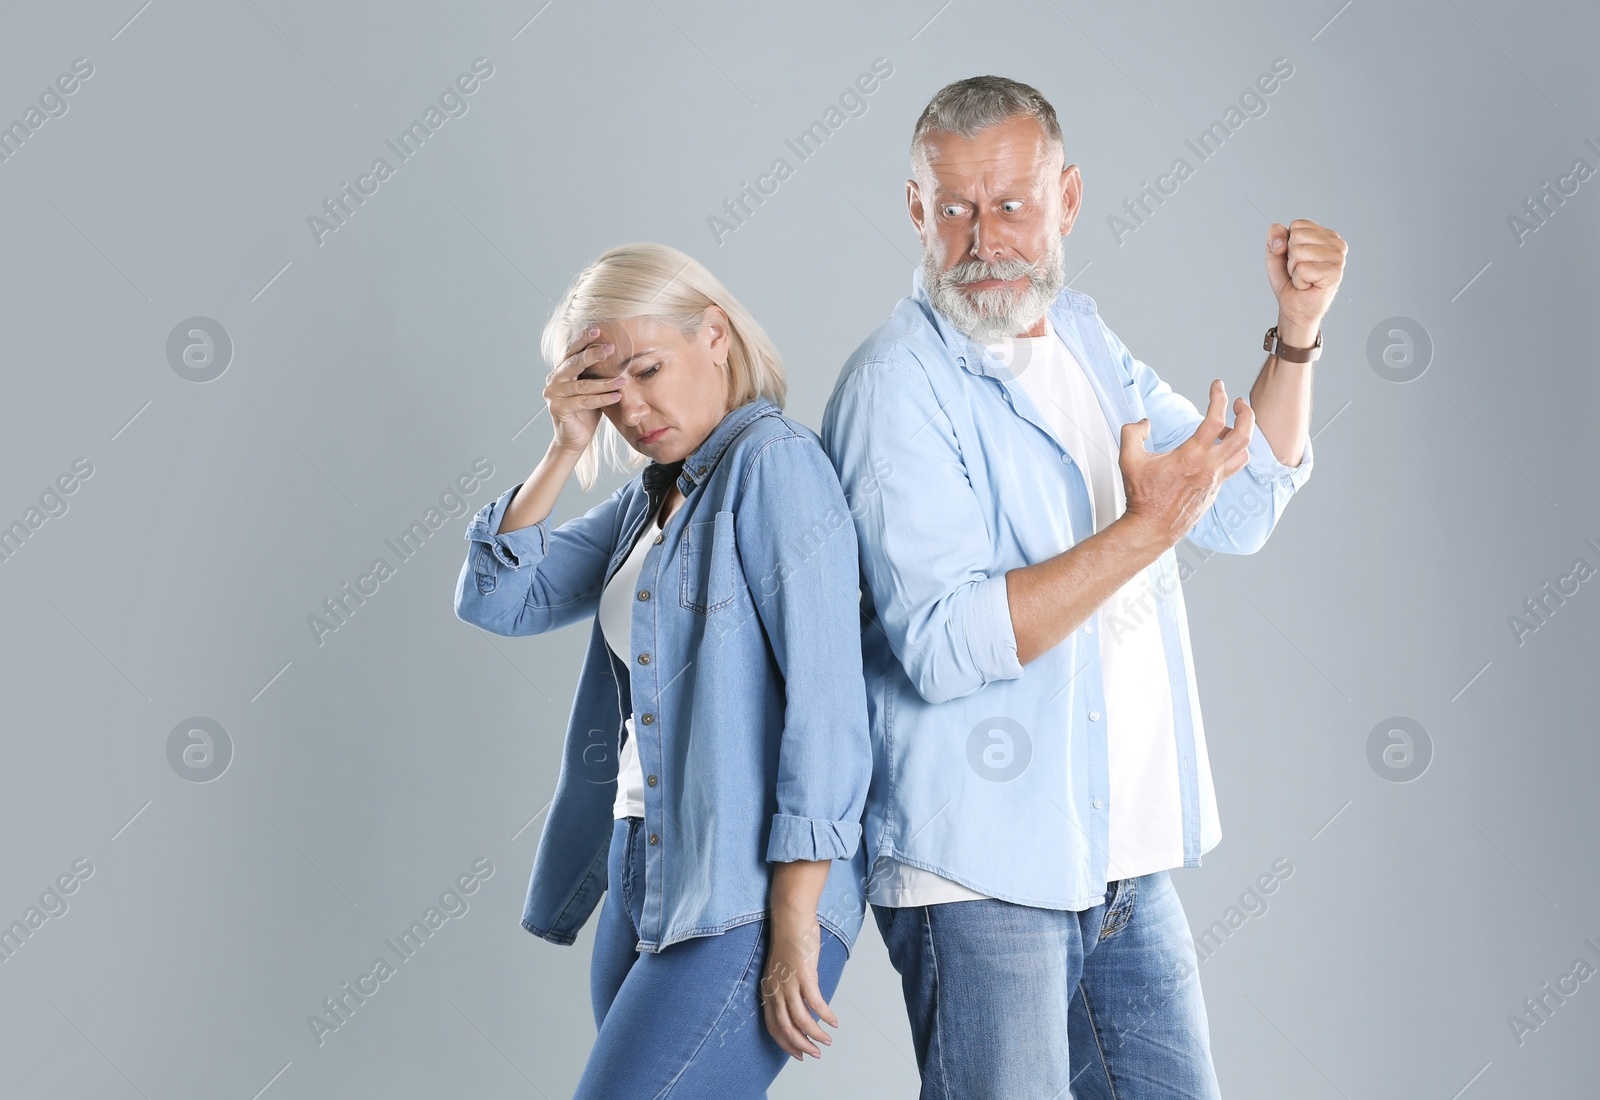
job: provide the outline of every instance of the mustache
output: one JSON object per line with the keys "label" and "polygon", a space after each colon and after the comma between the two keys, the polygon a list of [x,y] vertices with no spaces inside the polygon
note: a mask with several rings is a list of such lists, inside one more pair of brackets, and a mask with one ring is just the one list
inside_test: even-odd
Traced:
{"label": "mustache", "polygon": [[983,280],[1013,281],[1025,276],[1037,278],[1044,273],[1041,262],[1030,263],[1015,259],[1009,259],[990,263],[977,259],[971,259],[958,263],[940,274],[939,282],[947,287],[960,286]]}

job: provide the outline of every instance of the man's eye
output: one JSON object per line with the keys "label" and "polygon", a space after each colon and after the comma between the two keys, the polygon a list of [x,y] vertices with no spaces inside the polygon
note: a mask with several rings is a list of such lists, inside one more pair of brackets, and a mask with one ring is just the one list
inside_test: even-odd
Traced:
{"label": "man's eye", "polygon": [[1002,204],[1002,209],[1006,209],[1009,212],[1014,212],[1021,207],[1022,203],[1018,200],[1013,200],[1006,203]]}
{"label": "man's eye", "polygon": [[948,217],[954,217],[960,214],[962,207],[958,205],[947,205],[942,208],[942,213]]}

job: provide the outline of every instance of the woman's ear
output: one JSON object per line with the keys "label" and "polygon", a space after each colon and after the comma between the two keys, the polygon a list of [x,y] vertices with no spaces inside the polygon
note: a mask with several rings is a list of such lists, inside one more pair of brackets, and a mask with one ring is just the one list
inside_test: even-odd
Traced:
{"label": "woman's ear", "polygon": [[708,347],[713,363],[726,366],[731,343],[731,325],[725,313],[719,306],[707,306],[704,330],[708,338]]}

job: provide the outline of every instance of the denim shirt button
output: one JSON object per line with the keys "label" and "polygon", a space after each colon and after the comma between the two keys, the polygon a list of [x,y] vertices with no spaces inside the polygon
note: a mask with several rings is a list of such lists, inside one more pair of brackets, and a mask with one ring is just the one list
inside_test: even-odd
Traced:
{"label": "denim shirt button", "polygon": [[648,665],[650,662],[650,653],[646,652],[639,654],[638,661],[641,665]]}
{"label": "denim shirt button", "polygon": [[654,720],[654,715],[648,712],[639,717],[642,724],[647,725],[653,724]]}
{"label": "denim shirt button", "polygon": [[641,601],[647,601],[650,597],[650,592],[647,590],[639,590],[637,598]]}
{"label": "denim shirt button", "polygon": [[659,839],[658,834],[652,832],[649,836],[649,842],[652,846],[658,844]]}
{"label": "denim shirt button", "polygon": [[653,774],[647,777],[647,785],[651,787],[655,787],[658,781],[656,776]]}
{"label": "denim shirt button", "polygon": [[663,542],[664,538],[664,533],[658,533],[654,539],[652,544],[659,544]]}

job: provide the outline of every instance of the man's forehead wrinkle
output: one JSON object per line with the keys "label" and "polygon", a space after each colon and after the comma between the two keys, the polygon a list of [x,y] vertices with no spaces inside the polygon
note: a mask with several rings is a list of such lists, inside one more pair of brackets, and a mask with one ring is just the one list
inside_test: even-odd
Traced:
{"label": "man's forehead wrinkle", "polygon": [[987,155],[964,151],[941,157],[931,150],[927,163],[939,193],[960,194],[982,182],[990,192],[1009,190],[1031,191],[1038,188],[1049,172],[1050,151],[1035,144],[1033,148],[1025,150],[1012,147]]}
{"label": "man's forehead wrinkle", "polygon": [[1033,160],[1021,164],[1006,158],[995,158],[983,162],[972,170],[943,172],[944,166],[936,166],[935,173],[936,192],[941,196],[962,196],[979,191],[989,195],[1002,194],[1030,194],[1040,189],[1046,177]]}

